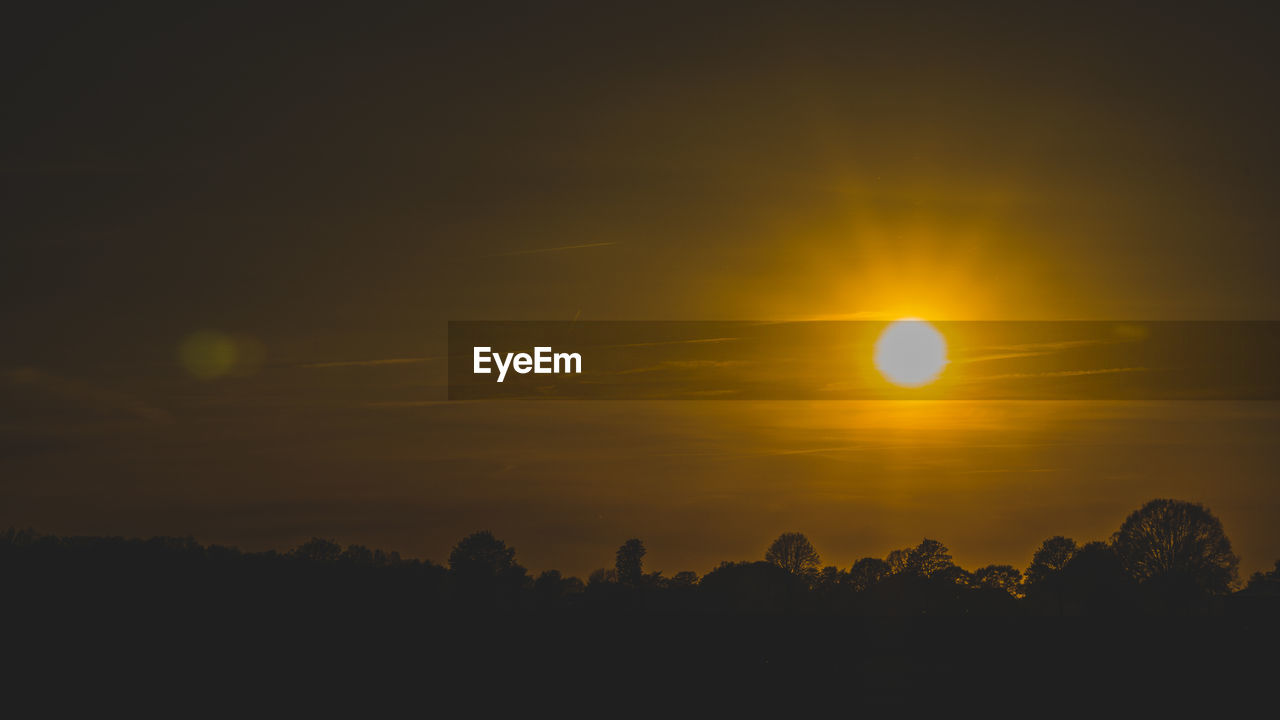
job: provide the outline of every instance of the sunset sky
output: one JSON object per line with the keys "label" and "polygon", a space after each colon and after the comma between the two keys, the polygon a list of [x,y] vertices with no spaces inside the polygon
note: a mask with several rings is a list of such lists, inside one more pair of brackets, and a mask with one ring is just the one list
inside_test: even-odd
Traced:
{"label": "sunset sky", "polygon": [[614,549],[631,536],[646,540],[649,570],[706,572],[721,560],[757,558],[779,532],[800,530],[837,566],[937,537],[961,565],[1025,564],[1043,538],[1105,539],[1143,501],[1160,496],[1204,502],[1221,517],[1248,574],[1280,558],[1280,407],[1275,402],[1066,400],[1009,402],[932,396],[930,401],[446,401],[449,320],[643,321],[1060,321],[1279,320],[1280,145],[1274,19],[1246,6],[1049,8],[1008,5],[787,3],[766,11],[735,3],[560,4],[406,3],[337,11],[299,5],[92,7],[72,13],[37,4],[8,11],[0,32],[6,110],[0,118],[0,523],[61,534],[190,535],[203,542],[282,550],[316,535],[442,561],[457,538],[485,527],[515,546],[524,565],[582,575],[612,563]]}

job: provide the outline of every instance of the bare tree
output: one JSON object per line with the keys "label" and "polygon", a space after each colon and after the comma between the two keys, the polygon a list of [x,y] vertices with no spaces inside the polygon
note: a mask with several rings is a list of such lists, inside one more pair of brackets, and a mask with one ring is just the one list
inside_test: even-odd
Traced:
{"label": "bare tree", "polygon": [[1163,576],[1181,576],[1205,591],[1220,594],[1228,592],[1236,580],[1239,562],[1218,518],[1201,504],[1169,499],[1156,499],[1147,503],[1128,517],[1113,537],[1113,547],[1125,569],[1140,582]]}
{"label": "bare tree", "polygon": [[784,569],[793,574],[805,576],[812,576],[816,574],[820,565],[820,556],[809,541],[801,532],[791,532],[780,535],[766,551],[765,560]]}

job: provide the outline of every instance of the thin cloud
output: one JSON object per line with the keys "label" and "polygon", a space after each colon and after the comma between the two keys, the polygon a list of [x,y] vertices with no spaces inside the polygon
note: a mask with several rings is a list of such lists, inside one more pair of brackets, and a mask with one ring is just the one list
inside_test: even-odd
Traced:
{"label": "thin cloud", "polygon": [[382,409],[429,407],[448,405],[457,405],[468,401],[438,400],[407,400],[405,401],[377,401],[364,403],[362,406],[366,408]]}
{"label": "thin cloud", "polygon": [[1100,369],[1051,371],[1035,373],[1016,373],[987,376],[974,379],[977,380],[1017,379],[1032,378],[1067,377],[1106,374],[1134,372],[1144,372],[1149,370],[1148,367],[1133,367],[1108,368]]}
{"label": "thin cloud", "polygon": [[168,423],[174,420],[167,410],[156,407],[132,395],[107,388],[82,380],[61,376],[35,368],[25,367],[3,371],[0,376],[11,385],[29,387],[61,398],[78,406],[93,410],[116,413],[155,423]]}
{"label": "thin cloud", "polygon": [[140,172],[139,168],[127,166],[89,163],[61,162],[52,162],[38,165],[24,166],[12,166],[0,167],[0,175],[14,175],[57,176],[61,175],[76,176],[113,175],[130,174]]}
{"label": "thin cloud", "polygon": [[899,319],[900,316],[884,311],[876,310],[864,310],[844,313],[813,314],[798,316],[777,320],[761,321],[755,324],[769,325],[820,322],[885,321]]}
{"label": "thin cloud", "polygon": [[1058,352],[1055,350],[1046,350],[1042,351],[1000,353],[953,360],[951,362],[958,364],[962,364],[1011,359],[1046,356]]}
{"label": "thin cloud", "polygon": [[994,468],[992,469],[976,469],[955,471],[951,474],[971,475],[976,474],[1021,474],[1062,472],[1063,468]]}
{"label": "thin cloud", "polygon": [[633,347],[646,347],[685,344],[716,343],[734,341],[740,339],[735,337],[719,337],[711,338],[651,342],[608,345],[604,347],[626,348]]}
{"label": "thin cloud", "polygon": [[1043,356],[1070,349],[1115,343],[1115,340],[1103,339],[1078,340],[981,347],[974,350],[987,351],[991,354],[958,359],[951,361],[960,364]]}
{"label": "thin cloud", "polygon": [[429,362],[441,358],[435,357],[410,357],[408,358],[393,358],[345,361],[331,361],[300,364],[296,367],[309,368],[365,367],[393,365],[416,364]]}
{"label": "thin cloud", "polygon": [[674,360],[662,362],[656,365],[620,370],[611,374],[623,375],[673,370],[685,370],[710,368],[714,369],[738,367],[754,364],[750,361],[734,360]]}
{"label": "thin cloud", "polygon": [[1102,344],[1110,344],[1118,341],[1110,339],[1084,339],[1076,340],[1029,343],[1009,345],[988,346],[977,349],[988,350],[998,350],[1019,352],[1040,350],[1051,351]]}
{"label": "thin cloud", "polygon": [[610,246],[621,244],[620,241],[609,241],[607,242],[589,243],[561,246],[511,251],[507,252],[490,254],[482,257],[490,258],[516,256],[547,253]]}
{"label": "thin cloud", "polygon": [[713,398],[728,397],[742,393],[740,389],[708,389],[706,390],[696,390],[684,391],[674,390],[667,392],[660,392],[639,397],[639,399],[650,401],[661,401],[682,400],[700,398]]}

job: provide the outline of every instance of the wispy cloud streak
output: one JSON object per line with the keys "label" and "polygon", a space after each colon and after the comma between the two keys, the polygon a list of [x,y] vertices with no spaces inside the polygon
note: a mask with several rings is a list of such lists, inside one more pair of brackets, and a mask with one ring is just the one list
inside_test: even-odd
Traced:
{"label": "wispy cloud streak", "polygon": [[681,340],[619,344],[604,346],[607,347],[620,348],[643,347],[648,347],[672,345],[709,343],[717,343],[735,341],[739,339],[734,337],[715,337],[713,338],[708,338]]}
{"label": "wispy cloud streak", "polygon": [[1114,343],[1114,340],[1073,340],[1066,341],[983,347],[975,349],[989,353],[972,357],[962,357],[952,361],[962,364],[1011,359],[1038,357],[1054,354],[1065,350]]}
{"label": "wispy cloud streak", "polygon": [[308,368],[368,367],[394,365],[417,364],[425,363],[440,358],[434,357],[410,357],[408,358],[393,358],[346,361],[330,361],[299,364],[297,367]]}
{"label": "wispy cloud streak", "polygon": [[987,380],[1035,378],[1065,377],[1149,371],[1147,367],[1120,367],[1118,368],[1110,368],[1079,370],[1050,371],[1033,373],[1014,373],[980,377],[973,380]]}
{"label": "wispy cloud streak", "polygon": [[521,250],[490,254],[483,257],[490,258],[529,255],[601,247],[619,245],[620,241],[603,242],[569,245],[545,248],[540,248]]}

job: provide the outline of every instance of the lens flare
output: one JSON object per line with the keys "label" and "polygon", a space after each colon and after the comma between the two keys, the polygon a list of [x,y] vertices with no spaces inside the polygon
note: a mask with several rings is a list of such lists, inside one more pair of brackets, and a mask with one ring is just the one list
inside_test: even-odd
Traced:
{"label": "lens flare", "polygon": [[205,330],[191,334],[184,339],[179,348],[179,359],[182,366],[191,376],[203,380],[209,380],[224,376],[230,373],[236,365],[237,357],[237,349],[235,341],[229,336],[219,332]]}

